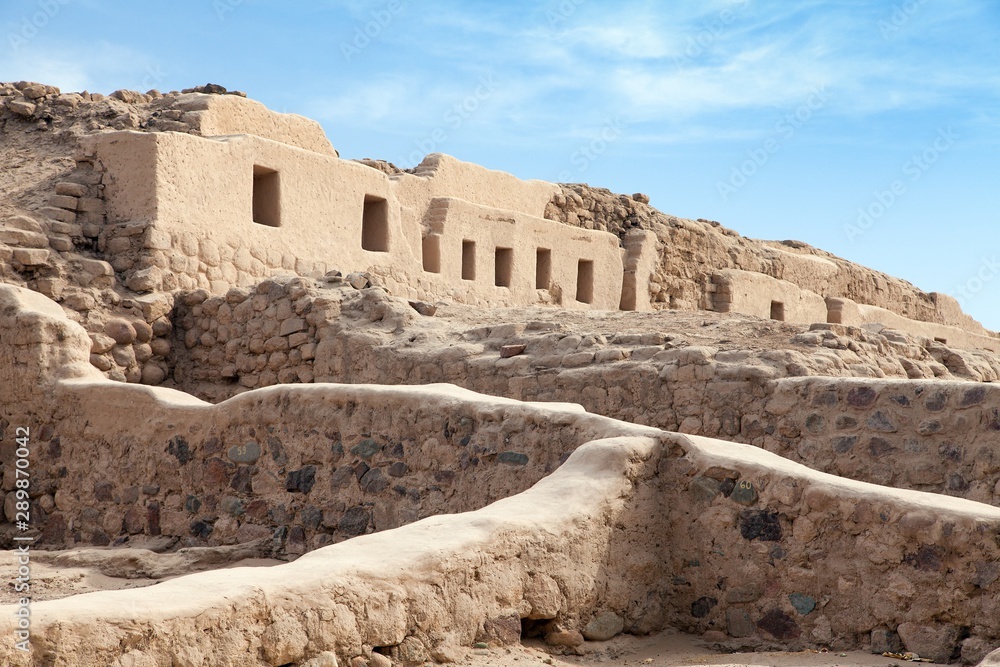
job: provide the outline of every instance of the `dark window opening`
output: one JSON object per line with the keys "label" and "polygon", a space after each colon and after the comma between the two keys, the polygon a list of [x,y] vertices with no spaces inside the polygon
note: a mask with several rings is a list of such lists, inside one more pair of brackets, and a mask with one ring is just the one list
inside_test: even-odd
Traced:
{"label": "dark window opening", "polygon": [[431,234],[424,237],[422,241],[422,252],[423,270],[427,272],[436,273],[441,273],[440,235],[436,234]]}
{"label": "dark window opening", "polygon": [[389,246],[388,203],[386,199],[367,194],[364,199],[362,226],[362,248],[369,251],[382,252],[388,252]]}
{"label": "dark window opening", "polygon": [[499,287],[507,287],[511,286],[513,262],[513,250],[510,248],[496,248],[495,253],[495,285]]}
{"label": "dark window opening", "polygon": [[576,301],[589,304],[593,302],[594,288],[594,263],[590,260],[579,260],[578,265],[577,280]]}
{"label": "dark window opening", "polygon": [[536,253],[535,284],[535,289],[549,289],[551,282],[551,249],[537,248]]}
{"label": "dark window opening", "polygon": [[783,302],[771,301],[770,312],[770,319],[780,321],[784,321],[785,319],[784,305]]}
{"label": "dark window opening", "polygon": [[472,241],[464,240],[462,244],[462,272],[461,276],[463,280],[475,280],[476,276],[475,249],[476,244]]}
{"label": "dark window opening", "polygon": [[255,223],[278,228],[281,224],[280,205],[280,174],[275,170],[254,164],[253,169],[252,209],[252,218]]}

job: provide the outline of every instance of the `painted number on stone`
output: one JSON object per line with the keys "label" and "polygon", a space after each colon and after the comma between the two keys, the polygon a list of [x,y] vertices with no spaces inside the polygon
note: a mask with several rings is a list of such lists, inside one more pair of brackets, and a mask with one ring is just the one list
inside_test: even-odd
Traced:
{"label": "painted number on stone", "polygon": [[248,442],[247,444],[235,445],[229,449],[228,456],[233,462],[240,463],[254,463],[259,459],[261,452],[259,444],[255,442]]}

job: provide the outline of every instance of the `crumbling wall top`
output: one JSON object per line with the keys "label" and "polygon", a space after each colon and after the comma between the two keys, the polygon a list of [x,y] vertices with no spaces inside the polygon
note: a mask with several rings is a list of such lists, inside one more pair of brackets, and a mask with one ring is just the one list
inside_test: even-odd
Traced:
{"label": "crumbling wall top", "polygon": [[233,95],[213,95],[197,93],[188,93],[177,96],[176,107],[190,113],[184,117],[191,120],[193,127],[206,137],[240,134],[251,134],[319,153],[335,156],[339,155],[318,122],[299,115],[274,112],[260,102]]}

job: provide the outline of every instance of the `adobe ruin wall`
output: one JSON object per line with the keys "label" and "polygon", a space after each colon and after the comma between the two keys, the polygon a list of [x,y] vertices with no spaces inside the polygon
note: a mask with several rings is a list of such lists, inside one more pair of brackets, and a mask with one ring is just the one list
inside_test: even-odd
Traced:
{"label": "adobe ruin wall", "polygon": [[[1000,412],[1000,395],[993,385],[943,381],[836,377],[853,373],[834,352],[837,347],[877,357],[895,344],[879,334],[855,330],[851,336],[835,333],[836,325],[796,335],[798,350],[776,350],[759,358],[747,352],[695,346],[668,334],[577,335],[564,333],[547,323],[517,322],[467,331],[461,341],[434,349],[407,345],[392,332],[419,331],[420,316],[411,307],[376,288],[356,290],[340,282],[321,289],[308,289],[301,280],[268,280],[254,291],[234,290],[222,298],[196,292],[177,301],[173,353],[174,385],[217,401],[245,390],[285,382],[328,382],[374,384],[450,383],[483,393],[530,401],[558,400],[581,403],[588,411],[631,422],[752,444],[828,472],[877,483],[959,495],[1000,505],[1000,472],[990,448]],[[895,374],[900,378],[929,363],[915,359],[924,348],[915,348],[913,361],[901,355]],[[828,358],[827,377],[793,377],[813,372],[806,367]],[[499,358],[500,347],[525,345],[518,356]],[[996,379],[1000,369],[984,369]]]}
{"label": "adobe ruin wall", "polygon": [[[421,520],[410,493],[378,498],[388,531],[344,542],[262,575],[253,568],[195,575],[143,590],[110,592],[35,604],[35,651],[82,667],[167,654],[224,665],[249,651],[274,666],[332,651],[345,660],[377,649],[404,663],[442,657],[474,641],[513,643],[524,634],[586,630],[597,619],[636,634],[672,627],[692,632],[714,631],[733,646],[853,648],[902,645],[941,662],[954,657],[974,663],[999,639],[1000,509],[963,499],[867,484],[821,473],[752,447],[623,423],[565,406],[522,404],[445,387],[288,386],[257,390],[213,407],[174,391],[109,382],[88,366],[86,334],[40,295],[4,286],[0,291],[0,327],[20,332],[13,355],[32,364],[6,367],[11,394],[38,380],[37,412],[14,402],[6,427],[29,420],[38,432],[34,473],[53,482],[51,512],[35,498],[48,531],[61,522],[80,530],[99,513],[125,536],[173,526],[165,511],[181,482],[206,496],[185,496],[183,526],[193,540],[210,538],[225,522],[253,526],[253,504],[267,506],[265,531],[295,554],[299,522],[318,521],[322,533],[326,513],[308,510],[304,499],[334,488],[334,476],[346,466],[351,487],[367,452],[384,477],[445,489],[426,461],[479,447],[479,464],[451,465],[455,483],[479,494],[455,492],[452,506],[476,511]],[[826,440],[821,418],[851,416],[882,433],[903,432],[930,412],[952,433],[997,417],[993,396],[984,385],[899,382],[783,380],[764,406],[788,437],[794,421]],[[702,348],[675,349],[677,374],[717,373]],[[126,403],[144,416],[142,422],[123,424],[115,407]],[[12,665],[28,664],[8,644],[0,655]],[[155,624],[158,630],[140,645],[127,639]],[[76,462],[62,474],[44,474],[68,456]],[[871,595],[870,581],[889,582],[884,595]],[[887,452],[878,452],[880,463],[906,464]],[[76,452],[87,452],[94,468],[88,473]],[[807,401],[814,415],[792,410]],[[221,516],[210,522],[214,495]],[[60,499],[75,501],[63,516]],[[303,552],[324,541],[303,542]]]}

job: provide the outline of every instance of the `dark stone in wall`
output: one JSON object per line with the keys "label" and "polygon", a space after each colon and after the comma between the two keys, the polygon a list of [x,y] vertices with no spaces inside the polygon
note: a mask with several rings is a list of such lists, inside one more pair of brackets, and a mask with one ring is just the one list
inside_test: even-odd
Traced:
{"label": "dark stone in wall", "polygon": [[852,407],[861,409],[870,407],[874,404],[877,398],[877,393],[869,387],[858,387],[850,390],[847,396],[847,403]]}
{"label": "dark stone in wall", "polygon": [[529,461],[529,457],[523,453],[508,451],[498,454],[498,461],[505,464],[519,466],[527,465]]}
{"label": "dark stone in wall", "polygon": [[765,614],[757,623],[757,627],[770,634],[777,639],[782,640],[788,640],[800,637],[800,631],[799,627],[789,615],[778,609],[772,609]]}
{"label": "dark stone in wall", "polygon": [[268,448],[274,462],[280,466],[284,466],[287,462],[287,455],[280,440],[273,436],[269,436],[267,439]]}
{"label": "dark stone in wall", "polygon": [[895,433],[897,430],[897,426],[881,411],[877,411],[869,417],[866,423],[870,429],[882,432],[891,433]]}
{"label": "dark stone in wall", "polygon": [[869,451],[872,457],[877,458],[895,450],[895,447],[888,441],[883,438],[874,435],[869,442]]}
{"label": "dark stone in wall", "polygon": [[825,426],[825,421],[823,417],[817,413],[813,413],[807,417],[805,423],[806,429],[812,433],[817,434],[822,432]]}
{"label": "dark stone in wall", "polygon": [[210,523],[203,521],[196,521],[191,524],[190,531],[192,536],[201,539],[207,539],[215,528]]}
{"label": "dark stone in wall", "polygon": [[292,492],[310,493],[315,481],[316,466],[309,465],[288,474],[285,487],[287,491]]}
{"label": "dark stone in wall", "polygon": [[166,452],[176,457],[180,464],[184,465],[193,459],[193,454],[186,440],[179,435],[169,441]]}
{"label": "dark stone in wall", "polygon": [[155,502],[146,505],[146,532],[152,535],[160,535],[160,504]]}
{"label": "dark stone in wall", "polygon": [[357,536],[365,533],[371,518],[371,513],[368,508],[361,506],[358,506],[348,509],[338,523],[337,530],[349,536]]}
{"label": "dark stone in wall", "polygon": [[943,410],[947,402],[947,395],[941,391],[937,391],[930,395],[925,401],[925,408],[930,411],[938,411]]}
{"label": "dark stone in wall", "polygon": [[851,451],[858,441],[858,436],[845,436],[843,437],[838,437],[833,439],[832,443],[832,447],[835,452],[843,454]]}
{"label": "dark stone in wall", "polygon": [[389,483],[385,478],[380,468],[373,468],[366,473],[360,480],[360,484],[363,491],[374,494],[379,493],[387,488]]}
{"label": "dark stone in wall", "polygon": [[336,469],[331,477],[331,487],[335,490],[342,488],[347,484],[354,475],[354,470],[352,466],[346,465]]}
{"label": "dark stone in wall", "polygon": [[746,539],[750,540],[757,539],[763,541],[779,541],[782,537],[782,530],[777,513],[769,510],[743,510],[740,514],[738,523],[741,535]]}
{"label": "dark stone in wall", "polygon": [[184,506],[186,510],[190,513],[197,513],[200,508],[201,508],[202,504],[201,500],[195,496],[190,495],[186,498]]}
{"label": "dark stone in wall", "polygon": [[322,510],[312,505],[307,505],[300,511],[300,518],[304,527],[309,530],[313,531],[318,529],[322,521],[323,515]]}
{"label": "dark stone in wall", "polygon": [[253,494],[252,483],[252,476],[257,471],[256,467],[248,467],[242,466],[237,469],[230,482],[230,487],[238,493],[245,494]]}
{"label": "dark stone in wall", "polygon": [[366,460],[369,459],[378,452],[379,448],[378,444],[372,438],[367,438],[362,440],[350,450],[352,454]]}
{"label": "dark stone in wall", "polygon": [[94,495],[96,500],[104,502],[112,501],[113,497],[113,485],[109,482],[97,482],[94,486]]}
{"label": "dark stone in wall", "polygon": [[958,407],[963,408],[968,407],[982,403],[985,398],[986,392],[984,387],[976,387],[971,389],[966,390],[959,402]]}
{"label": "dark stone in wall", "polygon": [[703,618],[709,615],[713,607],[715,607],[718,603],[717,598],[707,597],[704,596],[691,603],[691,613],[694,618]]}
{"label": "dark stone in wall", "polygon": [[934,572],[939,572],[942,568],[942,563],[943,551],[941,547],[934,545],[921,545],[915,553],[907,554],[904,557],[903,562],[910,565],[918,570]]}

